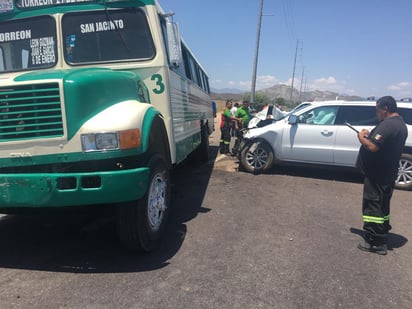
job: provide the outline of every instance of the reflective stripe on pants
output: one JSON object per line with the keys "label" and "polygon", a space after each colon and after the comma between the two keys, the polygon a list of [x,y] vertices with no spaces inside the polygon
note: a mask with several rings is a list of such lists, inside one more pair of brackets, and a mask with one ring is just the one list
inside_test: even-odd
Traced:
{"label": "reflective stripe on pants", "polygon": [[367,177],[365,177],[364,183],[362,213],[363,212],[364,231],[366,231],[365,238],[368,242],[378,244],[387,242],[387,234],[391,228],[389,221],[390,219],[390,202],[393,191],[393,185],[385,185],[377,184]]}

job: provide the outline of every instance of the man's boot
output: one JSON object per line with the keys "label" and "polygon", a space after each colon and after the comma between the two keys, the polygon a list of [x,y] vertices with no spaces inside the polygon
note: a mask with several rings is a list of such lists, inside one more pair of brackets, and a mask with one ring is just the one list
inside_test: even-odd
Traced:
{"label": "man's boot", "polygon": [[362,250],[363,251],[375,253],[381,255],[386,255],[387,253],[387,244],[372,244],[366,241],[367,240],[362,240],[358,245],[358,249]]}

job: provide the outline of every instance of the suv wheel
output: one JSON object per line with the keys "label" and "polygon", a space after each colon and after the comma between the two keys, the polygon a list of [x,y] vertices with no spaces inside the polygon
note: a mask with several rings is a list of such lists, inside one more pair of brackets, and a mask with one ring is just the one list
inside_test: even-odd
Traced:
{"label": "suv wheel", "polygon": [[402,154],[399,163],[399,167],[398,174],[397,178],[395,182],[395,188],[399,189],[408,190],[412,190],[412,155],[410,154]]}
{"label": "suv wheel", "polygon": [[246,147],[241,153],[240,158],[240,162],[245,171],[252,173],[259,173],[264,172],[270,169],[273,164],[274,154],[270,146],[264,141],[256,140]]}

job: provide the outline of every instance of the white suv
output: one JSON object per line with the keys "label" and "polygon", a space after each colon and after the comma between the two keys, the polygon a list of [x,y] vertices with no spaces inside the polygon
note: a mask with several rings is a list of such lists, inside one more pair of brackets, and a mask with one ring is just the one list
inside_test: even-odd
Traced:
{"label": "white suv", "polygon": [[[355,166],[360,145],[356,133],[344,123],[349,123],[358,130],[364,128],[371,130],[378,122],[375,109],[376,103],[371,101],[326,101],[324,102],[310,102],[305,107],[291,113],[281,119],[260,127],[258,122],[256,127],[247,129],[240,150],[240,165],[246,171],[256,173],[267,171],[276,163],[299,163],[356,168]],[[404,151],[399,164],[399,171],[395,186],[399,189],[412,190],[412,103],[398,102],[398,111],[406,122],[409,132]]]}

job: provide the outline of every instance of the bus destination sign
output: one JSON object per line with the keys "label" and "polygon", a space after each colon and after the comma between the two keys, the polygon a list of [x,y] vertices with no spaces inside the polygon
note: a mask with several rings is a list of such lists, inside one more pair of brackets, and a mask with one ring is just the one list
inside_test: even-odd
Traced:
{"label": "bus destination sign", "polygon": [[16,3],[17,7],[22,8],[32,8],[41,7],[54,6],[67,5],[79,3],[90,2],[95,2],[98,0],[16,0]]}

